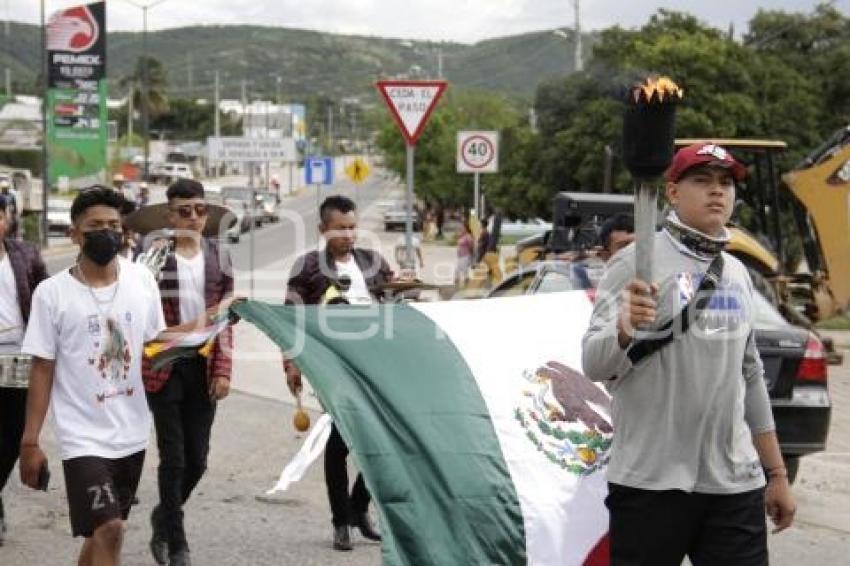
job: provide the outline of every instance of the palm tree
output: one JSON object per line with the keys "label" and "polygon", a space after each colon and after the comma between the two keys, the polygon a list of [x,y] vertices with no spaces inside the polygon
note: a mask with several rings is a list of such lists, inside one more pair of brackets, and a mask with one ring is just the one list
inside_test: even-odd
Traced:
{"label": "palm tree", "polygon": [[143,102],[144,64],[147,60],[148,90],[148,114],[150,119],[163,114],[169,110],[168,99],[166,95],[167,83],[167,78],[165,70],[161,62],[157,58],[140,56],[137,60],[135,67],[132,73],[121,78],[119,82],[119,87],[132,89],[133,107],[141,111]]}

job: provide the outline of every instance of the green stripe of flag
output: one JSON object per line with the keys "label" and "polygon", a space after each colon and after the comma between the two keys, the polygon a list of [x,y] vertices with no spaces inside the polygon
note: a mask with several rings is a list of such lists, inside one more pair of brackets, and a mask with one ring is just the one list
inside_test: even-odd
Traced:
{"label": "green stripe of flag", "polygon": [[[250,300],[235,307],[236,313],[265,332],[276,344],[286,349],[304,340],[304,348],[295,358],[335,422],[355,458],[382,515],[384,560],[392,564],[522,564],[527,563],[522,511],[489,414],[469,368],[451,341],[438,335],[436,325],[425,315],[403,304],[356,307],[275,306]],[[339,335],[360,336],[357,340],[342,339]]]}

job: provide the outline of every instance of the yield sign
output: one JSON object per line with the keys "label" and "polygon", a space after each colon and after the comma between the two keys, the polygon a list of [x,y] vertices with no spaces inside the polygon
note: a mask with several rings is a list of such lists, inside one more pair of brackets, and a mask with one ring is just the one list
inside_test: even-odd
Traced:
{"label": "yield sign", "polygon": [[404,137],[409,145],[415,145],[423,130],[426,123],[438,101],[447,87],[447,81],[402,81],[388,80],[377,82],[377,86]]}

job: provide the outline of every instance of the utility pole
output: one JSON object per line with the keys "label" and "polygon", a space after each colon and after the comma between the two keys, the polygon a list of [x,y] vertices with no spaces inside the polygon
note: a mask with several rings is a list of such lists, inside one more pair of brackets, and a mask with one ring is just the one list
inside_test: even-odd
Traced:
{"label": "utility pole", "polygon": [[141,61],[142,67],[141,109],[142,125],[144,140],[144,155],[143,178],[147,179],[149,172],[149,102],[150,92],[147,45],[147,32],[148,30],[147,19],[148,10],[166,1],[167,0],[155,0],[146,4],[142,4],[132,0],[124,0],[128,3],[141,9],[143,13],[142,57]]}
{"label": "utility pole", "polygon": [[220,115],[219,111],[220,101],[220,74],[218,70],[216,70],[214,76],[215,91],[214,94],[214,137],[220,137]]}
{"label": "utility pole", "polygon": [[[214,91],[214,137],[220,137],[220,117],[219,113],[220,97],[220,74],[217,69],[214,74],[214,84],[215,82]],[[212,163],[215,172],[214,176],[218,178],[219,170],[219,163]]]}
{"label": "utility pole", "polygon": [[191,53],[187,53],[187,86],[190,92],[193,88],[193,62]]}
{"label": "utility pole", "polygon": [[142,94],[141,99],[142,121],[144,153],[143,172],[143,180],[147,180],[149,176],[149,156],[150,152],[149,143],[149,84],[148,71],[147,48],[147,15],[148,5],[142,6],[143,16],[143,34],[142,75]]}
{"label": "utility pole", "polygon": [[443,80],[444,76],[443,67],[443,52],[441,47],[437,47],[438,78],[439,80]]}
{"label": "utility pole", "polygon": [[357,122],[356,109],[353,105],[351,108],[351,135],[354,146],[356,153],[359,149],[359,141],[358,137]]}
{"label": "utility pole", "polygon": [[132,143],[133,131],[133,123],[134,105],[133,101],[134,95],[134,87],[131,82],[128,88],[128,106],[127,129],[127,139],[128,145]]}
{"label": "utility pole", "polygon": [[574,55],[575,59],[574,68],[577,73],[583,70],[582,45],[580,6],[580,0],[572,0],[574,8],[575,28],[575,51]]}
{"label": "utility pole", "polygon": [[41,0],[40,5],[41,33],[41,61],[42,83],[42,202],[41,229],[41,248],[48,248],[48,222],[47,218],[48,204],[48,194],[50,189],[49,176],[48,131],[47,115],[49,83],[48,68],[47,35],[45,15],[45,0]]}
{"label": "utility pole", "polygon": [[333,154],[334,143],[333,120],[333,104],[331,103],[328,107],[328,126],[327,131],[329,147],[329,151],[332,156]]}
{"label": "utility pole", "polygon": [[[6,1],[6,16],[4,28],[4,49],[11,52],[10,33],[10,17],[8,1]],[[5,93],[10,99],[12,95],[11,78],[11,69],[7,63],[5,70]]]}

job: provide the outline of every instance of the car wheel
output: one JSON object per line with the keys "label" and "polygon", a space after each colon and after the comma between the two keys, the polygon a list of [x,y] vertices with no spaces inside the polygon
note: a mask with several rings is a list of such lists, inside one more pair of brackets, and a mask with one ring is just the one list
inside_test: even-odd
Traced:
{"label": "car wheel", "polygon": [[795,482],[799,467],[799,463],[800,457],[798,456],[787,455],[783,455],[785,466],[787,470],[789,484],[793,484]]}
{"label": "car wheel", "polygon": [[239,235],[233,236],[232,235],[228,237],[228,238],[231,243],[238,243],[240,239]]}

